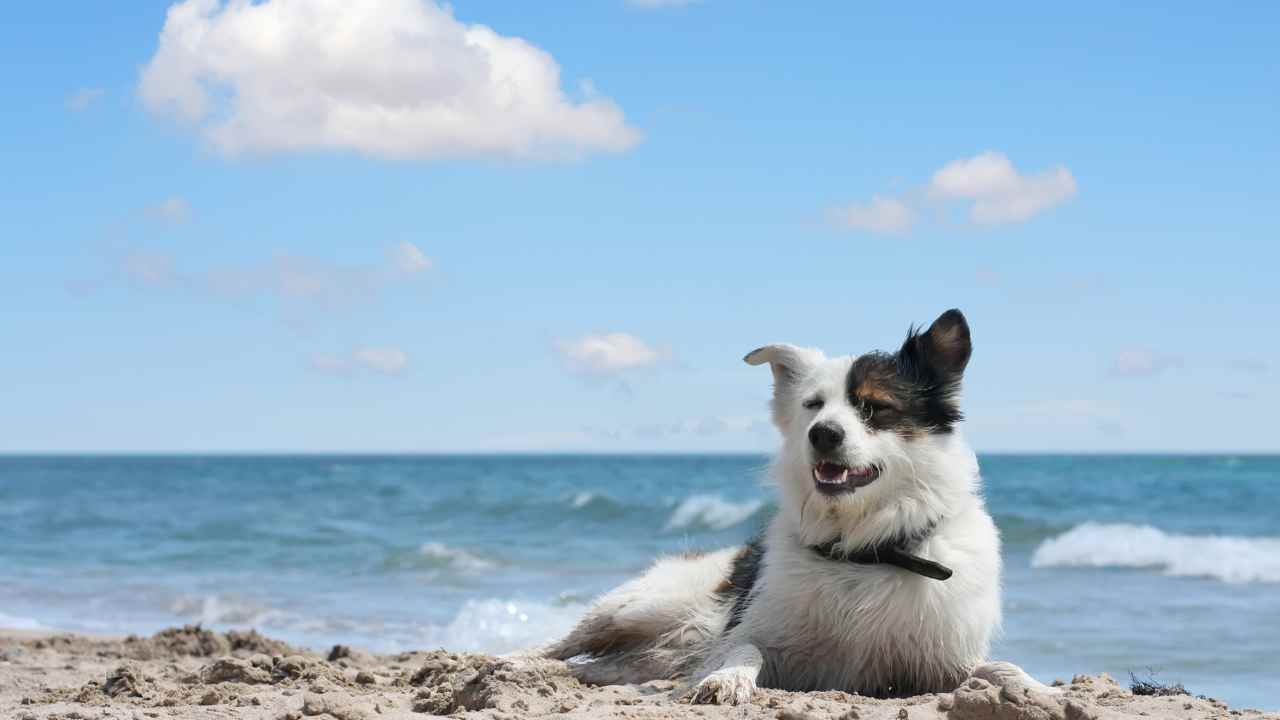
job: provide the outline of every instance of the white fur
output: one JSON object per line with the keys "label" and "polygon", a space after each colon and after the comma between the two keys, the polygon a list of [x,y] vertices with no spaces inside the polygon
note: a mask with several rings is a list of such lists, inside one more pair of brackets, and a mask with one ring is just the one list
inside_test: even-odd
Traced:
{"label": "white fur", "polygon": [[[924,433],[909,438],[871,428],[844,398],[851,357],[828,359],[819,351],[777,344],[748,355],[749,364],[771,363],[775,379],[773,417],[784,441],[770,472],[779,494],[779,511],[765,534],[766,552],[748,604],[738,624],[726,633],[731,606],[719,589],[730,572],[737,548],[702,556],[662,559],[645,574],[602,597],[570,636],[546,651],[553,656],[570,659],[617,638],[619,646],[596,661],[609,671],[583,674],[602,680],[687,675],[694,683],[694,702],[742,703],[757,685],[794,690],[836,689],[867,693],[950,691],[981,666],[1000,623],[1000,561],[998,533],[981,500],[977,459],[958,433]],[[932,580],[889,565],[863,565],[820,558],[808,547],[839,538],[843,549],[853,551],[929,526],[934,529],[915,554],[950,567],[955,573],[947,581]],[[806,434],[815,422],[837,423],[846,433],[840,456],[848,466],[877,464],[881,476],[855,492],[833,497],[817,492],[811,472],[815,460]],[[1034,684],[1016,666],[996,663],[983,666],[991,677],[1013,677]],[[828,400],[820,410],[805,409],[804,403],[816,396]],[[623,672],[620,665],[639,669],[638,675]]]}

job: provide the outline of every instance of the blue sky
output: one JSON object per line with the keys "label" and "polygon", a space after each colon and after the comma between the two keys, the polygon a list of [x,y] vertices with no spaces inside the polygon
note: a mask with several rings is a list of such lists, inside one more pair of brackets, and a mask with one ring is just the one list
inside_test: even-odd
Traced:
{"label": "blue sky", "polygon": [[969,316],[976,348],[966,383],[967,435],[979,450],[1280,450],[1272,410],[1280,402],[1277,269],[1280,222],[1280,7],[1270,3],[1186,7],[1005,4],[905,9],[894,4],[701,2],[454,3],[451,13],[425,0],[213,2],[20,5],[0,30],[0,74],[7,94],[0,132],[8,179],[0,196],[0,329],[4,337],[0,451],[203,451],[768,450],[776,440],[765,423],[769,372],[741,364],[748,349],[781,340],[844,354],[897,346],[908,327],[956,306]]}

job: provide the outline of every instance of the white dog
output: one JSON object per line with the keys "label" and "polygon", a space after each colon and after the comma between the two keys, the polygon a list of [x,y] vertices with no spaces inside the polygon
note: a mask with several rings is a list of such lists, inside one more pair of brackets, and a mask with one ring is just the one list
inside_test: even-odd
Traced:
{"label": "white dog", "polygon": [[962,376],[971,354],[970,330],[962,313],[950,309],[923,332],[911,331],[898,352],[831,358],[816,350],[778,343],[747,354],[748,365],[770,364],[774,380],[772,418],[785,440],[771,470],[779,492],[779,510],[764,533],[744,547],[659,560],[646,574],[603,596],[568,636],[543,652],[551,657],[571,659],[584,679],[595,682],[631,682],[685,676],[693,682],[693,702],[746,703],[757,685],[792,690],[834,689],[877,696],[951,691],[972,674],[1045,688],[1008,663],[983,663],[1001,619],[999,534],[984,506],[976,457],[955,430]]}

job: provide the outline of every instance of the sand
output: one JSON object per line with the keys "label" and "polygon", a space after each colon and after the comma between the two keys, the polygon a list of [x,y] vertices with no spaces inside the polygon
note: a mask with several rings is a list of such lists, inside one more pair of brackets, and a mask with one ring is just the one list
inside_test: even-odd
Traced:
{"label": "sand", "polygon": [[149,638],[104,638],[0,630],[0,720],[33,720],[267,718],[274,720],[368,720],[446,715],[465,718],[777,718],[781,720],[856,720],[949,718],[953,720],[1082,720],[1086,718],[1245,718],[1280,720],[1280,713],[1233,710],[1217,700],[1188,696],[1136,696],[1107,676],[1079,676],[1061,686],[1060,696],[996,689],[981,679],[969,679],[956,692],[882,701],[838,692],[796,693],[759,689],[749,705],[736,707],[692,706],[678,696],[676,683],[664,681],[641,685],[591,686],[578,682],[564,663],[543,659],[494,657],[434,650],[379,656],[340,646],[323,655],[292,647],[254,632],[217,633],[195,627],[169,629]]}

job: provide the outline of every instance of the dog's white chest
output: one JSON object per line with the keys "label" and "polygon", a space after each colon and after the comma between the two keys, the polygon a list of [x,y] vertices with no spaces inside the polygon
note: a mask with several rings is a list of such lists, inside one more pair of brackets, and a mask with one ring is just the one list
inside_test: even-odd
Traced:
{"label": "dog's white chest", "polygon": [[975,638],[964,637],[972,628],[948,606],[951,595],[935,581],[889,565],[862,565],[839,563],[801,552],[770,564],[760,579],[759,591],[744,621],[765,658],[763,682],[788,689],[845,688],[882,695],[920,689],[902,687],[905,678],[940,686],[962,679],[975,661]]}

